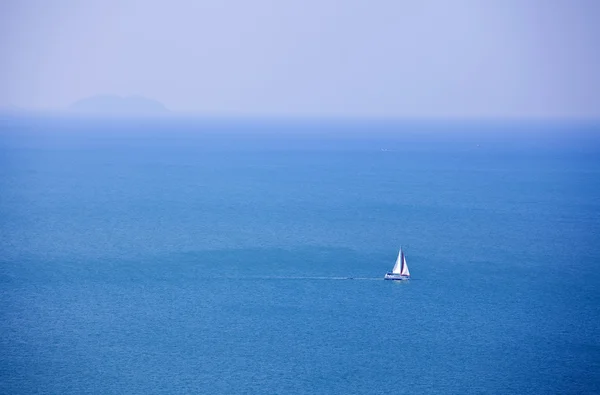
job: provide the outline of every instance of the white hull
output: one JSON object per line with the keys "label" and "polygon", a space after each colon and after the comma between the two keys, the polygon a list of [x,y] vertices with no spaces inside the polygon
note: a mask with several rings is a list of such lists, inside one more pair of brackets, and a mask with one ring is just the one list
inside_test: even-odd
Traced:
{"label": "white hull", "polygon": [[400,281],[409,280],[410,278],[410,276],[398,274],[390,273],[386,273],[386,274],[384,277],[385,280],[393,280]]}

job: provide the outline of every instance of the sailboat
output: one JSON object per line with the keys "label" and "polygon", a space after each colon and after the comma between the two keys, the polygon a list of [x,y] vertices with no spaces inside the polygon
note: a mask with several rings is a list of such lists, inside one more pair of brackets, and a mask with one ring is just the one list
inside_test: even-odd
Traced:
{"label": "sailboat", "polygon": [[400,248],[395,264],[391,272],[386,273],[384,277],[385,280],[406,280],[410,279],[410,274],[402,248]]}

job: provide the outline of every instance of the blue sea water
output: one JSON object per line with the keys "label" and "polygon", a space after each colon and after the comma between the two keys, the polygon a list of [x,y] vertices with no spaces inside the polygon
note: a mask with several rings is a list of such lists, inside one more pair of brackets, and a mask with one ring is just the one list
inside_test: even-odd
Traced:
{"label": "blue sea water", "polygon": [[[600,393],[600,128],[594,124],[300,121],[100,120],[38,118],[0,120],[0,394],[101,394],[186,393],[241,394],[453,394]],[[382,281],[383,274],[390,269],[402,244],[414,279],[401,283]]]}

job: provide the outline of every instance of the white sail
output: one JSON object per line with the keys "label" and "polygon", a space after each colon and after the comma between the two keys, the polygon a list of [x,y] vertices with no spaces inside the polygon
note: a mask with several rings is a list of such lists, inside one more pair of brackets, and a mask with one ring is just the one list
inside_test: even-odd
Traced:
{"label": "white sail", "polygon": [[392,271],[392,273],[397,274],[401,274],[402,266],[402,259],[403,257],[402,250],[400,250],[396,261]]}
{"label": "white sail", "polygon": [[401,269],[400,274],[404,276],[410,276],[410,274],[406,261],[406,259],[403,253],[402,254],[402,265]]}

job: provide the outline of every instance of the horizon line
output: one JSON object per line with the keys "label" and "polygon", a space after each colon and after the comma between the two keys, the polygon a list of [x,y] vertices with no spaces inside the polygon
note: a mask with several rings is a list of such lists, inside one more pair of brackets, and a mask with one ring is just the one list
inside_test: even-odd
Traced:
{"label": "horizon line", "polygon": [[352,114],[339,114],[331,113],[327,114],[285,113],[245,113],[223,112],[175,111],[168,109],[164,112],[128,112],[77,111],[69,109],[28,109],[12,106],[0,107],[0,117],[23,118],[47,117],[51,118],[94,119],[106,120],[127,119],[160,119],[235,120],[256,120],[331,121],[384,122],[553,122],[600,123],[600,116],[552,115],[435,115]]}

